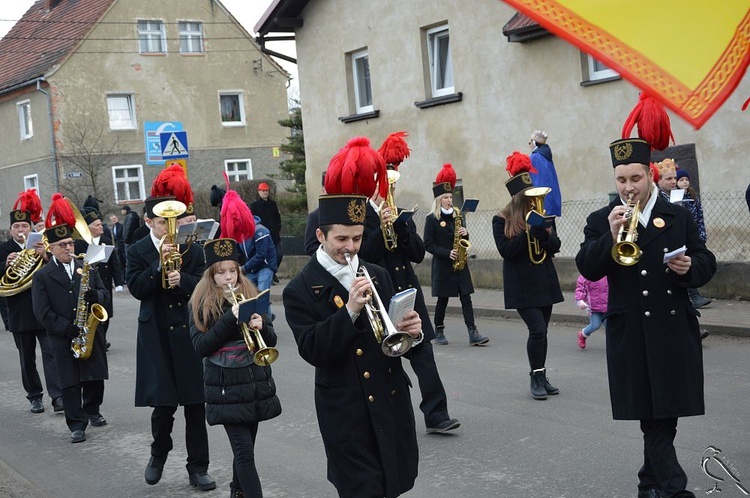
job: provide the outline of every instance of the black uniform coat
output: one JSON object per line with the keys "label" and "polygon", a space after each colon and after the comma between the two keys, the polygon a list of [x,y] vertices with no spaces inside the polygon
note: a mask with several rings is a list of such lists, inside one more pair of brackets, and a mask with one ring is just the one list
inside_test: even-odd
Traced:
{"label": "black uniform coat", "polygon": [[504,233],[505,227],[505,219],[497,215],[492,218],[493,235],[496,246],[503,259],[503,290],[506,309],[512,309],[535,308],[548,306],[564,301],[556,270],[553,263],[552,256],[560,250],[561,242],[557,235],[551,235],[546,241],[540,241],[540,247],[546,251],[547,255],[541,264],[533,264],[530,260],[526,230],[511,239],[507,238]]}
{"label": "black uniform coat", "polygon": [[[34,274],[32,288],[33,309],[36,316],[44,325],[52,345],[62,388],[70,387],[84,381],[108,379],[108,368],[106,352],[106,341],[103,334],[95,333],[91,356],[85,360],[79,360],[74,358],[70,349],[71,339],[64,337],[64,331],[67,325],[75,321],[81,280],[81,276],[78,272],[84,264],[78,259],[73,259],[76,270],[72,281],[63,266],[52,260]],[[98,303],[106,307],[110,300],[110,293],[105,289],[97,272],[91,271],[89,275],[89,288],[97,290]]]}
{"label": "black uniform coat", "polygon": [[449,256],[454,244],[454,222],[453,215],[446,215],[441,212],[440,220],[432,214],[427,215],[424,228],[424,243],[426,251],[432,254],[432,288],[431,292],[433,297],[456,297],[460,294],[466,295],[474,292],[468,261],[463,270],[459,271],[453,271],[453,261]]}
{"label": "black uniform coat", "polygon": [[[12,332],[19,332],[39,330],[44,330],[44,325],[36,317],[33,311],[32,296],[31,287],[29,289],[15,295],[6,297],[8,309],[9,329]],[[14,252],[21,252],[22,248],[11,238],[0,245],[0,276],[5,274],[7,267],[5,263],[8,255]]]}
{"label": "black uniform coat", "polygon": [[[224,424],[244,424],[255,423],[277,417],[281,412],[281,405],[276,393],[276,387],[270,366],[260,366],[252,362],[248,365],[234,368],[217,364],[210,358],[223,348],[228,348],[227,354],[232,355],[232,348],[238,348],[246,355],[247,347],[240,328],[229,304],[225,303],[223,315],[203,333],[195,326],[192,310],[190,314],[190,333],[194,347],[199,356],[206,358],[204,362],[204,389],[206,404],[206,418],[209,425]],[[274,347],[277,343],[277,337],[271,322],[264,316],[260,333],[267,347]]]}
{"label": "black uniform coat", "polygon": [[[294,334],[301,357],[316,368],[315,383],[315,399],[319,426],[328,459],[328,478],[336,487],[340,496],[350,498],[379,496],[394,497],[412,488],[417,475],[418,457],[414,417],[409,392],[410,382],[402,367],[400,359],[385,356],[374,336],[364,311],[353,324],[345,306],[349,292],[312,257],[302,271],[290,281],[282,293],[287,321]],[[393,292],[388,275],[382,268],[365,263],[383,302],[389,302]],[[385,490],[374,484],[382,470],[385,480]]]}
{"label": "black uniform coat", "polygon": [[[654,419],[704,414],[702,350],[698,320],[699,313],[691,304],[687,291],[688,287],[700,287],[708,282],[716,271],[715,258],[700,238],[697,226],[690,212],[658,197],[646,229],[639,223],[637,244],[643,252],[640,262],[632,266],[623,266],[616,263],[610,254],[613,243],[607,216],[614,207],[620,204],[619,199],[589,215],[584,232],[585,239],[576,258],[578,269],[585,278],[595,281],[607,276],[609,287],[606,338],[609,384],[614,419]],[[663,260],[664,253],[677,249],[687,245],[686,255],[692,259],[691,268],[685,275],[679,276],[669,270]]]}
{"label": "black uniform coat", "polygon": [[261,198],[257,198],[250,206],[252,213],[261,218],[261,223],[269,229],[274,245],[280,241],[280,233],[282,226],[282,224],[279,210],[276,202],[270,199],[264,200]]}
{"label": "black uniform coat", "polygon": [[417,294],[414,308],[418,313],[422,321],[422,329],[424,336],[424,341],[430,341],[435,338],[435,332],[431,322],[419,281],[414,271],[411,263],[421,263],[425,255],[425,249],[423,241],[417,233],[415,223],[411,220],[394,224],[395,231],[397,238],[397,246],[392,252],[385,248],[380,219],[369,201],[366,210],[365,227],[362,241],[358,255],[364,260],[381,266],[388,272],[393,284],[396,293],[411,288],[417,288]]}
{"label": "black uniform coat", "polygon": [[[111,293],[114,286],[119,286],[124,285],[121,265],[116,251],[112,251],[108,262],[99,262],[94,265],[94,271],[98,272],[105,288]],[[84,240],[80,239],[75,241],[75,254],[86,253],[89,244]],[[100,238],[99,245],[113,245],[112,240],[104,234]],[[106,308],[110,318],[113,317],[113,303],[111,299]]]}
{"label": "black uniform coat", "polygon": [[[130,245],[127,254],[127,280],[130,293],[141,302],[138,320],[135,406],[170,406],[199,404],[204,402],[202,361],[193,347],[189,331],[188,300],[206,267],[202,249],[198,244],[192,244],[183,256],[181,268],[181,282],[178,288],[163,290],[159,254],[150,235]],[[185,251],[184,246],[180,246],[181,251]]]}

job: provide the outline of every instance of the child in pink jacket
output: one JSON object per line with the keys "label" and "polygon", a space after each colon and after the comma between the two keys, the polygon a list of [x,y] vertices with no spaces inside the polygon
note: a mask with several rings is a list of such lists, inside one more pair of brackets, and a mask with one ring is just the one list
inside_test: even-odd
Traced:
{"label": "child in pink jacket", "polygon": [[608,291],[608,282],[606,277],[594,282],[586,279],[582,276],[578,276],[575,293],[575,297],[577,305],[580,309],[586,309],[589,315],[590,321],[589,325],[578,331],[578,345],[583,350],[586,346],[586,340],[590,334],[597,330],[601,327],[604,315],[607,311]]}

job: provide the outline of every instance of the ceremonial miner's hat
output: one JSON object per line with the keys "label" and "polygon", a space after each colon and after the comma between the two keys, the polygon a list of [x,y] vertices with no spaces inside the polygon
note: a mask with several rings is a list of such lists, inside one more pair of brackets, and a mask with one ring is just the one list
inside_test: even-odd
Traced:
{"label": "ceremonial miner's hat", "polygon": [[42,209],[41,201],[38,196],[35,189],[29,189],[20,193],[14,204],[13,209],[10,213],[10,225],[20,222],[25,222],[32,225],[40,221]]}
{"label": "ceremonial miner's hat", "polygon": [[455,171],[450,163],[445,163],[436,176],[435,182],[433,184],[433,196],[436,198],[448,193],[452,193],[456,183],[457,176]]}
{"label": "ceremonial miner's hat", "polygon": [[525,190],[534,186],[531,177],[529,173],[538,173],[532,164],[529,156],[518,151],[514,151],[511,155],[507,156],[506,161],[506,170],[511,177],[504,183],[511,197]]}

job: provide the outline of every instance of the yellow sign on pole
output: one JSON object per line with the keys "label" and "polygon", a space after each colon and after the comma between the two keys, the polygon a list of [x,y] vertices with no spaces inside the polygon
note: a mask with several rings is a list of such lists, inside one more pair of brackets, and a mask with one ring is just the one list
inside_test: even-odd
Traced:
{"label": "yellow sign on pole", "polygon": [[272,155],[275,159],[276,158],[280,157],[280,151],[279,147],[273,147],[272,150]]}
{"label": "yellow sign on pole", "polygon": [[169,167],[176,164],[181,166],[183,169],[185,173],[186,177],[188,177],[187,159],[170,159],[165,162],[166,167]]}

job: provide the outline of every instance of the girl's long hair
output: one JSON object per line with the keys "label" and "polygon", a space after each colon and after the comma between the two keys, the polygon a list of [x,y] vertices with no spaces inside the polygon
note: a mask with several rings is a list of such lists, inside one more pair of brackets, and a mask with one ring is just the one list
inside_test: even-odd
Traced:
{"label": "girl's long hair", "polygon": [[522,191],[511,197],[511,201],[500,211],[499,216],[505,219],[504,233],[506,238],[511,239],[526,230],[526,224],[525,220],[528,201]]}
{"label": "girl's long hair", "polygon": [[435,218],[439,220],[441,217],[441,202],[444,196],[449,195],[447,192],[446,194],[442,194],[434,199],[432,207],[432,214],[433,214]]}
{"label": "girl's long hair", "polygon": [[[196,286],[190,301],[195,325],[200,331],[205,333],[208,328],[217,321],[224,312],[223,307],[226,300],[228,289],[217,286],[213,277],[217,273],[220,262],[213,264],[204,272],[203,276]],[[245,299],[252,298],[258,294],[258,289],[242,274],[239,264],[235,261],[238,278],[236,286]]]}

